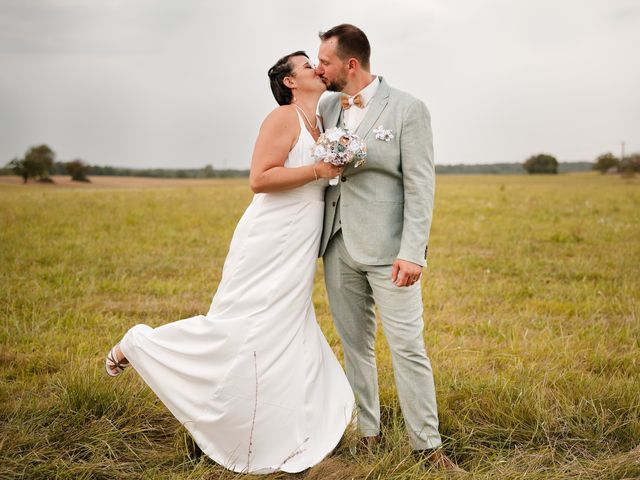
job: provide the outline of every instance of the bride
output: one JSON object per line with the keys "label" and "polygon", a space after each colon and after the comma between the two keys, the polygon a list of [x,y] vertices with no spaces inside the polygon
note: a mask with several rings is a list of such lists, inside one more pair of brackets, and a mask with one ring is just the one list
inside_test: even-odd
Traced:
{"label": "bride", "polygon": [[204,453],[228,469],[244,473],[298,472],[317,464],[336,446],[351,420],[354,398],[346,376],[316,322],[312,299],[313,282],[324,211],[324,191],[329,179],[341,174],[341,169],[326,163],[314,163],[309,152],[321,132],[321,125],[315,114],[317,104],[325,86],[304,52],[297,51],[280,59],[269,71],[271,89],[279,105],[263,122],[255,145],[249,182],[255,195],[236,228],[223,269],[221,280],[208,313],[167,324],[154,329],[146,325],[134,325],[106,357],[107,374],[117,376],[130,364],[189,432]]}

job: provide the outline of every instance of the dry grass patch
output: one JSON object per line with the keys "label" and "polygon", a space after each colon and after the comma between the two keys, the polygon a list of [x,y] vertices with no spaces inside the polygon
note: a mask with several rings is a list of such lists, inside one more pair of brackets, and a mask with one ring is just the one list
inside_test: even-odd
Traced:
{"label": "dry grass patch", "polygon": [[[439,177],[428,268],[423,281],[425,304],[425,339],[435,372],[442,430],[447,449],[471,473],[456,478],[496,479],[615,479],[640,477],[640,306],[637,300],[640,283],[640,181],[588,174],[551,176],[443,176]],[[174,180],[92,177],[94,184],[19,185],[0,185],[0,478],[60,479],[227,479],[254,478],[228,472],[201,455],[185,431],[132,371],[114,381],[104,376],[103,355],[136,322],[157,325],[206,312],[218,282],[234,226],[252,196],[244,180]],[[299,475],[273,474],[268,479],[398,479],[447,478],[439,472],[425,471],[410,453],[394,385],[389,351],[381,330],[377,340],[384,442],[376,451],[351,453],[356,438],[349,435],[326,461]],[[313,295],[319,323],[340,359],[342,351],[329,315],[320,264]]]}

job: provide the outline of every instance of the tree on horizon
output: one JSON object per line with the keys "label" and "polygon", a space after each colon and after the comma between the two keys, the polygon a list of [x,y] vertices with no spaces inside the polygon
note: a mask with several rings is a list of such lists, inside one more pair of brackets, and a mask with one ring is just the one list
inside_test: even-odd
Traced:
{"label": "tree on horizon", "polygon": [[558,174],[558,162],[556,158],[549,154],[545,154],[541,153],[530,157],[524,162],[523,167],[529,174]]}
{"label": "tree on horizon", "polygon": [[15,158],[9,162],[8,167],[17,175],[23,178],[23,183],[27,183],[29,178],[38,178],[39,181],[52,181],[49,177],[50,171],[54,165],[55,159],[55,152],[45,144],[29,148],[22,159]]}

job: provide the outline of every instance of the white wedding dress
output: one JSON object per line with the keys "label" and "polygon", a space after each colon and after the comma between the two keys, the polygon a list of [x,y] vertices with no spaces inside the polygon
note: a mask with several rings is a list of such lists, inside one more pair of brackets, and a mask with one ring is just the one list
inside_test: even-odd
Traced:
{"label": "white wedding dress", "polygon": [[[127,332],[119,346],[134,368],[179,421],[185,426],[203,452],[219,464],[236,472],[267,473],[275,471],[298,472],[317,464],[335,447],[352,419],[354,397],[346,376],[316,322],[312,299],[313,282],[323,218],[326,179],[281,193],[256,194],[236,228],[224,266],[220,283],[208,313],[167,324],[154,329],[144,325],[136,325]],[[298,114],[301,128],[299,138],[286,160],[285,167],[295,167],[313,163],[310,152],[314,142]]]}

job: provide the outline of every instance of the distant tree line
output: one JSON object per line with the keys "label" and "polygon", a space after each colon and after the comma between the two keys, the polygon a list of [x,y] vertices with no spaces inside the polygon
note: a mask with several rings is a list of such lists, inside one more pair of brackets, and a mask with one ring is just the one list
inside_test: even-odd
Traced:
{"label": "distant tree line", "polygon": [[[640,172],[640,153],[634,153],[621,159],[616,157],[611,153],[606,153],[597,157],[595,162],[582,162],[574,164],[570,163],[564,163],[564,171],[568,171],[565,167],[575,165],[580,170],[596,170],[602,173],[619,173],[625,176],[632,176],[636,173]],[[530,174],[555,174],[562,170],[560,164],[554,156],[542,153],[529,157],[521,166]]]}
{"label": "distant tree line", "polygon": [[249,176],[249,170],[227,169],[216,169],[211,165],[196,169],[140,169],[90,165],[80,159],[69,161],[56,161],[54,151],[45,144],[29,148],[23,158],[15,158],[6,164],[4,168],[0,169],[0,175],[19,175],[25,184],[30,179],[45,183],[54,183],[50,175],[70,175],[73,181],[90,182],[88,176],[131,176],[161,178],[216,178],[245,177]]}
{"label": "distant tree line", "polygon": [[[522,174],[523,170],[523,164],[518,162],[511,163],[481,164],[464,164],[442,165],[436,165],[436,172],[439,174]],[[593,162],[581,161],[579,162],[558,162],[558,173],[575,172],[588,171],[592,170]]]}
{"label": "distant tree line", "polygon": [[46,183],[54,183],[50,176],[54,174],[67,174],[71,176],[72,180],[86,182],[91,181],[87,178],[88,166],[86,163],[79,159],[66,162],[59,162],[55,161],[55,152],[48,146],[43,144],[28,149],[23,158],[14,158],[6,165],[4,169],[0,169],[0,174],[15,174],[21,177],[26,184],[29,179],[34,179],[39,182]]}
{"label": "distant tree line", "polygon": [[[211,165],[196,169],[140,169],[119,167],[90,165],[80,159],[65,162],[55,160],[55,152],[46,144],[28,148],[23,158],[14,158],[4,168],[0,168],[0,175],[9,175],[14,174],[22,177],[25,184],[30,178],[40,182],[53,182],[50,175],[70,175],[73,181],[90,181],[88,176],[130,176],[160,178],[216,178],[245,177],[249,176],[249,169],[216,169]],[[626,176],[631,176],[640,171],[640,152],[620,159],[609,152],[598,156],[595,162],[582,161],[578,162],[558,162],[554,156],[544,153],[530,156],[524,163],[503,163],[470,165],[466,164],[444,165],[436,165],[436,173],[441,174],[520,174],[523,169],[529,174],[552,174],[595,170],[605,173],[619,173]]]}
{"label": "distant tree line", "polygon": [[97,166],[89,165],[87,172],[90,175],[101,176],[130,176],[160,178],[219,178],[242,177],[249,177],[249,169],[216,169],[211,165],[207,165],[203,168],[193,169],[140,169],[105,166]]}
{"label": "distant tree line", "polygon": [[599,171],[603,174],[608,173],[619,173],[625,176],[632,176],[636,173],[640,173],[640,153],[637,152],[623,158],[617,157],[610,152],[599,155],[592,169]]}

